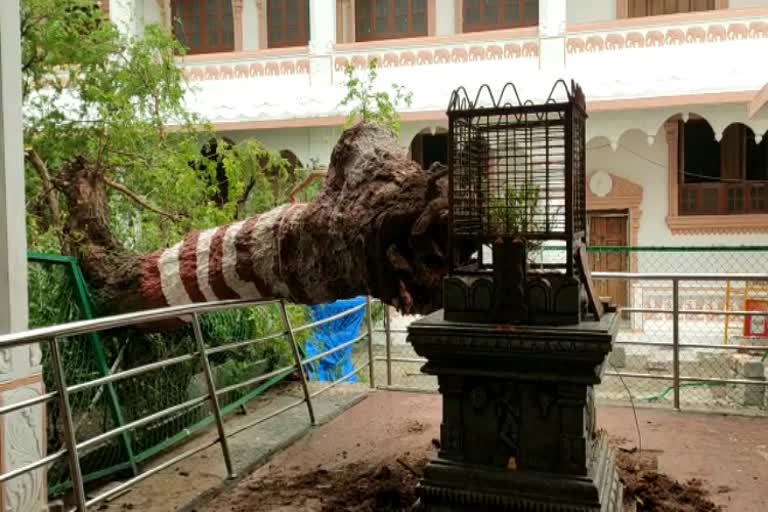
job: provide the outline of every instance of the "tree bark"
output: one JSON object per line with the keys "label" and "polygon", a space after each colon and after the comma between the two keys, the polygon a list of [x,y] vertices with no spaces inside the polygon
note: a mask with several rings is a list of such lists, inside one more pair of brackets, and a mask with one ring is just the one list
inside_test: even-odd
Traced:
{"label": "tree bark", "polygon": [[324,188],[312,203],[283,205],[261,215],[239,222],[189,234],[176,246],[146,255],[133,254],[119,247],[108,227],[106,184],[85,162],[73,162],[69,176],[70,221],[69,233],[80,261],[98,302],[112,313],[222,299],[284,298],[296,303],[311,304],[368,294],[409,313],[427,313],[441,305],[441,280],[447,269],[447,173],[444,166],[436,166],[425,172],[409,159],[388,130],[371,124],[360,124],[344,132],[332,153]]}

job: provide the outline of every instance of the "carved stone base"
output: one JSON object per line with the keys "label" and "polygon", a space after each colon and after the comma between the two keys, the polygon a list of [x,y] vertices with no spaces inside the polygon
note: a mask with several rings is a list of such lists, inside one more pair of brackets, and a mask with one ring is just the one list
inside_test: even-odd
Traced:
{"label": "carved stone base", "polygon": [[428,465],[418,488],[421,510],[432,512],[508,511],[555,512],[621,512],[622,488],[617,475],[613,454],[604,439],[596,435],[593,386],[600,382],[603,367],[618,328],[618,319],[615,314],[606,315],[601,322],[583,322],[569,326],[514,326],[446,321],[437,313],[413,323],[409,329],[409,339],[417,353],[428,359],[421,371],[437,376],[443,403],[440,452]]}
{"label": "carved stone base", "polygon": [[418,486],[419,510],[425,512],[467,512],[471,511],[498,512],[504,511],[559,512],[622,512],[622,488],[615,465],[612,451],[604,439],[596,439],[595,455],[588,476],[568,475],[541,472],[517,471],[464,464],[439,458],[430,461]]}

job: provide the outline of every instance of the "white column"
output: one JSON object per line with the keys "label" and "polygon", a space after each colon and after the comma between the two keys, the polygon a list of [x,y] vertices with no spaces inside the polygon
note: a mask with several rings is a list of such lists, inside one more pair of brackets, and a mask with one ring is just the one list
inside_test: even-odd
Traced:
{"label": "white column", "polygon": [[333,60],[333,51],[336,41],[336,3],[328,0],[309,0],[310,22],[310,41],[309,45],[310,61],[310,78],[312,85],[328,85],[332,84]]}
{"label": "white column", "polygon": [[[19,0],[1,0],[0,5],[0,332],[5,333],[27,329],[27,277],[22,119],[20,24]],[[43,457],[45,448],[44,406],[35,406],[0,417],[0,473],[26,465]],[[42,384],[39,346],[0,350],[0,406],[32,398],[42,393]],[[40,512],[46,508],[47,495],[45,470],[39,470],[7,482],[0,490],[0,512]]]}
{"label": "white column", "polygon": [[122,33],[128,36],[132,36],[143,33],[143,28],[140,29],[137,22],[137,9],[143,11],[143,2],[133,2],[122,0],[110,0],[109,9],[109,18],[117,29]]}
{"label": "white column", "polygon": [[540,69],[545,70],[557,71],[565,66],[566,30],[566,0],[539,0],[539,27],[540,49]]}

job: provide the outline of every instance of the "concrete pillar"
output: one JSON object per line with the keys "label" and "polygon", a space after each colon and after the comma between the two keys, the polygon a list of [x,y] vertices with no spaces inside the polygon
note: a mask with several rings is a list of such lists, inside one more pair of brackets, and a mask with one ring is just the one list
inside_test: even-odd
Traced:
{"label": "concrete pillar", "polygon": [[540,48],[540,69],[556,71],[565,67],[566,29],[566,0],[539,0],[539,26]]}
{"label": "concrete pillar", "polygon": [[[27,329],[27,278],[22,118],[20,27],[19,0],[1,0],[0,5],[0,332],[5,333]],[[0,474],[43,458],[46,444],[44,406],[35,406],[0,417]],[[43,392],[40,348],[35,345],[10,349],[0,350],[0,406],[33,398]],[[40,512],[46,508],[47,495],[45,470],[38,470],[0,485],[0,512]]]}
{"label": "concrete pillar", "polygon": [[331,85],[333,76],[333,51],[336,41],[336,4],[327,0],[309,0],[310,22],[310,40],[309,44],[310,62],[310,80],[312,85]]}
{"label": "concrete pillar", "polygon": [[129,2],[111,1],[109,7],[109,18],[117,29],[122,33],[129,36],[134,36],[143,33],[143,29],[138,22],[137,11],[140,9],[143,13],[143,2]]}

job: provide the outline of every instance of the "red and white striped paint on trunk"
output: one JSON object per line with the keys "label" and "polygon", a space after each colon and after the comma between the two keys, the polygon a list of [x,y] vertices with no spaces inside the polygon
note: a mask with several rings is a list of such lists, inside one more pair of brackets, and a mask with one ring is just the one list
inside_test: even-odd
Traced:
{"label": "red and white striped paint on trunk", "polygon": [[277,238],[283,216],[289,207],[285,205],[260,216],[209,230],[192,232],[182,241],[171,248],[153,253],[142,258],[142,276],[141,291],[143,296],[152,307],[174,306],[198,302],[232,299],[256,299],[272,297],[289,297],[289,288],[279,279],[279,250]]}

